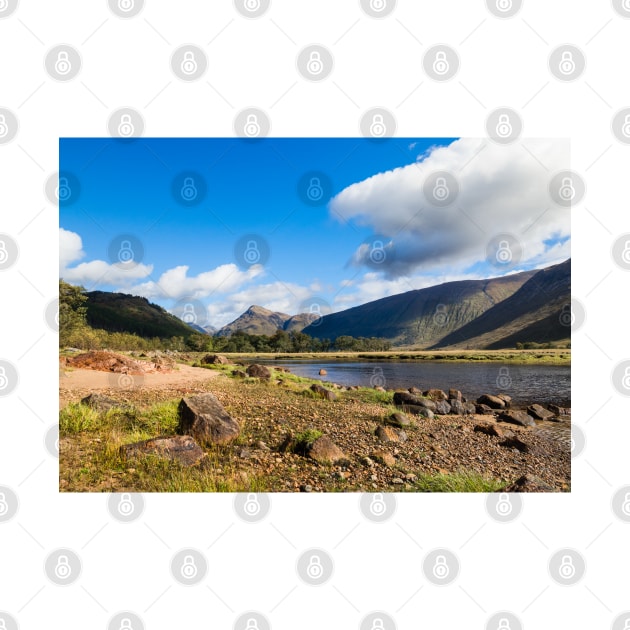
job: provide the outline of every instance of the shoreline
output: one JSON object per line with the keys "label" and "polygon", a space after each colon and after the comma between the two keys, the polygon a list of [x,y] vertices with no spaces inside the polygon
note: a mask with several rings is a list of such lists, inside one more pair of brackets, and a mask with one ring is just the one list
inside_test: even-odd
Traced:
{"label": "shoreline", "polygon": [[[68,407],[60,413],[60,491],[297,492],[301,491],[382,492],[468,491],[491,492],[506,488],[523,475],[534,475],[547,484],[548,491],[570,491],[570,415],[557,424],[542,422],[532,429],[498,421],[495,413],[425,417],[404,413],[409,423],[395,429],[390,419],[402,409],[393,405],[393,393],[366,388],[345,388],[331,384],[325,386],[331,397],[311,388],[322,381],[298,377],[282,370],[272,369],[270,379],[231,375],[242,367],[232,363],[189,369],[195,379],[178,381],[159,387],[104,388],[99,392],[119,401],[120,411],[99,412],[77,403],[94,390],[88,388],[62,392]],[[240,436],[230,444],[204,446],[203,463],[189,468],[147,457],[130,462],[119,454],[123,445],[177,433],[177,406],[182,397],[211,392],[241,427]],[[327,436],[344,454],[343,461],[318,463],[294,445],[308,436]],[[146,386],[154,375],[145,375]]]}

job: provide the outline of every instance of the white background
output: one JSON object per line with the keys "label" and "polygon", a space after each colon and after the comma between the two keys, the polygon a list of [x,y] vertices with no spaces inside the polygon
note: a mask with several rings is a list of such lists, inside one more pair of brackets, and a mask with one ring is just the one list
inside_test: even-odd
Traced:
{"label": "white background", "polygon": [[[613,492],[630,481],[628,403],[611,385],[612,367],[629,356],[627,331],[627,274],[611,259],[611,243],[629,229],[627,215],[630,148],[618,142],[609,129],[614,113],[630,104],[626,67],[630,54],[630,20],[620,17],[609,2],[527,1],[513,19],[497,19],[481,0],[424,1],[400,0],[393,14],[379,20],[367,17],[356,0],[275,0],[261,19],[245,20],[228,0],[211,2],[148,0],[140,15],[124,21],[111,12],[106,1],[21,1],[16,12],[0,21],[0,105],[19,116],[19,132],[13,142],[0,146],[1,231],[14,237],[21,248],[18,263],[0,274],[2,292],[0,357],[18,366],[20,386],[0,403],[0,484],[15,489],[21,504],[16,518],[0,525],[0,608],[14,615],[22,629],[107,627],[108,621],[119,610],[134,610],[149,628],[230,628],[240,613],[254,609],[266,614],[274,629],[356,628],[370,610],[386,610],[401,628],[482,628],[496,610],[514,611],[529,629],[610,628],[615,617],[630,606],[627,575],[630,562],[629,526],[615,517],[610,506]],[[484,495],[398,495],[397,513],[383,525],[366,521],[359,509],[359,496],[274,495],[267,519],[248,525],[235,515],[232,495],[146,495],[143,517],[130,524],[117,523],[107,512],[107,495],[58,495],[58,462],[44,448],[44,435],[57,416],[57,336],[45,325],[44,310],[57,291],[58,211],[44,196],[44,182],[58,167],[59,136],[105,136],[110,113],[123,105],[141,110],[149,136],[230,136],[237,111],[253,105],[268,112],[275,136],[358,136],[361,113],[379,105],[394,112],[400,136],[484,136],[486,115],[499,106],[511,106],[524,118],[524,137],[571,137],[573,169],[586,180],[586,197],[572,212],[573,267],[571,292],[586,306],[586,323],[573,336],[573,420],[586,432],[586,448],[574,461],[571,495],[525,495],[523,513],[510,524],[498,524],[487,515]],[[451,586],[439,588],[427,583],[421,569],[422,556],[435,547],[451,548],[460,558],[462,572]],[[334,555],[335,573],[326,585],[312,588],[299,581],[294,568],[300,551],[319,546]],[[169,559],[182,547],[195,547],[205,552],[211,570],[202,584],[186,588],[172,580]],[[63,545],[77,550],[84,564],[80,580],[65,588],[50,583],[42,570],[47,553]],[[462,60],[458,76],[446,83],[434,83],[422,70],[422,52],[435,42],[453,45]],[[169,61],[174,48],[192,42],[206,49],[210,67],[202,80],[185,84],[172,74]],[[295,58],[302,46],[323,43],[334,53],[335,69],[322,83],[308,83],[296,71]],[[580,47],[588,59],[585,73],[573,83],[560,83],[549,71],[546,60],[555,46],[568,42]],[[84,61],[80,75],[68,83],[56,83],[44,72],[44,53],[61,42],[78,48]],[[575,586],[561,587],[548,577],[547,561],[561,547],[575,548],[586,557],[586,577]]]}

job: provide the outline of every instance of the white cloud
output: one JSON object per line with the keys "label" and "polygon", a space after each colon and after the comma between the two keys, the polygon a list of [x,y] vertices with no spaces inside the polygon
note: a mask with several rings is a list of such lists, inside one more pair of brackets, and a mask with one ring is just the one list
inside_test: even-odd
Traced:
{"label": "white cloud", "polygon": [[149,299],[156,298],[167,298],[180,299],[186,297],[194,299],[201,299],[213,294],[224,294],[237,290],[246,283],[261,275],[263,271],[262,265],[254,265],[243,272],[236,264],[231,263],[218,266],[212,270],[193,276],[188,275],[189,266],[184,265],[178,266],[163,272],[157,281],[148,281],[130,288],[131,292]]}
{"label": "white cloud", "polygon": [[[383,235],[390,244],[390,250],[381,270],[390,277],[409,275],[419,271],[429,272],[445,269],[462,272],[472,265],[485,260],[487,243],[496,235],[503,232],[513,234],[523,246],[525,258],[522,262],[543,262],[554,260],[557,252],[548,251],[542,241],[570,236],[570,209],[555,206],[548,192],[549,181],[555,172],[569,168],[569,142],[564,140],[531,140],[507,146],[496,145],[488,141],[461,138],[446,147],[437,147],[417,163],[378,174],[348,187],[330,201],[331,216],[369,226],[375,233]],[[440,207],[429,204],[423,192],[424,180],[435,171],[445,171],[454,175],[459,183],[459,194],[452,206]],[[368,262],[369,246],[356,250],[352,261],[359,266]]]}
{"label": "white cloud", "polygon": [[141,264],[126,268],[100,260],[95,260],[84,262],[74,266],[70,266],[85,256],[80,235],[60,227],[59,232],[60,251],[59,268],[59,276],[68,282],[79,285],[83,285],[89,288],[93,285],[98,284],[112,285],[117,284],[126,285],[136,280],[147,277],[153,271],[153,266]]}

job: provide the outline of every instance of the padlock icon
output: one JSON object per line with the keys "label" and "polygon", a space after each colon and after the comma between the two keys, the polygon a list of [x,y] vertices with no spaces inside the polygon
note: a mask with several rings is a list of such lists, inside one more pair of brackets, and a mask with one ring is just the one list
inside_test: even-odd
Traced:
{"label": "padlock icon", "polygon": [[118,254],[118,258],[119,262],[123,264],[133,262],[134,258],[134,254],[130,240],[123,240],[121,242]]}
{"label": "padlock icon", "polygon": [[63,76],[67,75],[71,71],[72,67],[69,56],[67,51],[59,51],[54,67],[56,73]]}
{"label": "padlock icon", "polygon": [[54,569],[54,573],[57,578],[64,580],[69,578],[72,572],[72,569],[69,563],[68,555],[60,555],[57,560],[56,565]]}
{"label": "padlock icon", "polygon": [[320,318],[322,317],[322,314],[320,309],[320,305],[317,303],[312,303],[309,310],[310,314],[315,315]]}
{"label": "padlock icon", "polygon": [[371,630],[385,630],[384,626],[384,622],[382,618],[375,618],[373,621],[372,625]]}
{"label": "padlock icon", "polygon": [[260,0],[245,0],[244,7],[247,11],[253,12],[258,10],[260,8],[261,4]]}
{"label": "padlock icon", "polygon": [[627,240],[624,245],[624,249],[621,256],[624,263],[629,264],[630,264],[630,240]]}
{"label": "padlock icon", "polygon": [[496,6],[499,11],[503,12],[507,12],[511,10],[513,6],[513,4],[512,0],[497,0],[496,2]]}
{"label": "padlock icon", "polygon": [[132,122],[131,115],[127,114],[122,114],[120,120],[118,127],[118,135],[125,137],[129,137],[133,135],[135,131],[135,128]]}
{"label": "padlock icon", "polygon": [[625,494],[624,500],[621,507],[622,511],[626,516],[630,516],[630,492]]}
{"label": "padlock icon", "polygon": [[6,389],[9,383],[8,377],[6,375],[6,371],[4,367],[0,365],[0,390],[2,390]]}
{"label": "padlock icon", "polygon": [[630,12],[630,0],[623,0],[622,5],[623,9]]}
{"label": "padlock icon", "polygon": [[260,125],[256,114],[248,114],[244,128],[244,132],[246,136],[251,137],[255,137],[259,135],[261,131]]}
{"label": "padlock icon", "polygon": [[245,513],[249,516],[256,516],[261,510],[261,506],[255,493],[248,493],[246,501],[244,505],[244,509]]}
{"label": "padlock icon", "polygon": [[[4,12],[8,7],[8,0],[0,0],[0,12]],[[0,630],[2,630],[2,626],[0,626]],[[0,620],[0,621],[4,621],[2,620]]]}
{"label": "padlock icon", "polygon": [[559,193],[560,198],[564,201],[572,201],[576,194],[572,179],[570,177],[562,178]]}
{"label": "padlock icon", "polygon": [[499,116],[497,125],[495,129],[497,135],[501,138],[506,138],[512,135],[513,131],[513,128],[508,114],[501,114]]}
{"label": "padlock icon", "polygon": [[[7,628],[6,623],[4,619],[0,619],[0,630],[7,630]],[[2,11],[5,9],[2,7],[2,3],[0,1],[0,11]]]}
{"label": "padlock icon", "polygon": [[385,261],[386,255],[383,242],[379,240],[375,240],[372,244],[372,247],[369,256],[370,260],[375,264],[381,264]]}
{"label": "padlock icon", "polygon": [[55,192],[57,197],[59,201],[64,202],[70,199],[72,194],[72,190],[69,184],[69,181],[67,177],[62,177],[60,176],[58,180],[58,185]]}
{"label": "padlock icon", "polygon": [[432,193],[435,200],[439,201],[443,201],[448,198],[450,192],[444,177],[437,177],[434,188]]}
{"label": "padlock icon", "polygon": [[512,383],[512,380],[509,374],[509,367],[500,367],[498,376],[496,380],[497,386],[502,389],[506,389],[510,387]]}
{"label": "padlock icon", "polygon": [[375,516],[381,516],[385,514],[387,507],[382,493],[375,493],[372,498],[369,508],[370,512]]}
{"label": "padlock icon", "polygon": [[130,618],[124,618],[121,620],[121,624],[119,630],[133,630],[133,626]]}
{"label": "padlock icon", "polygon": [[195,313],[193,304],[189,303],[185,303],[181,319],[188,324],[195,323],[197,318]]}
{"label": "padlock icon", "polygon": [[625,368],[624,375],[622,380],[622,384],[624,388],[630,390],[630,366]]}
{"label": "padlock icon", "polygon": [[377,137],[381,137],[385,135],[387,130],[384,120],[383,114],[374,114],[369,130],[371,136]]}
{"label": "padlock icon", "polygon": [[244,258],[247,263],[251,265],[258,263],[261,257],[257,242],[254,240],[248,240],[244,254]]}
{"label": "padlock icon", "polygon": [[323,573],[323,568],[320,557],[317,555],[311,555],[308,566],[306,571],[308,576],[312,579],[316,580],[322,577]]}
{"label": "padlock icon", "polygon": [[568,304],[563,305],[561,312],[560,317],[559,317],[561,325],[568,327],[572,327],[575,322],[575,316],[572,309],[571,304],[567,303]]}
{"label": "padlock icon", "polygon": [[508,619],[506,618],[501,618],[498,623],[497,630],[511,630],[511,627]]}
{"label": "padlock icon", "polygon": [[197,73],[198,65],[193,51],[186,51],[184,54],[183,60],[181,64],[181,69],[183,73],[189,76]]}
{"label": "padlock icon", "polygon": [[3,264],[8,260],[9,254],[6,248],[6,244],[5,241],[0,239],[0,264]]}
{"label": "padlock icon", "polygon": [[259,627],[256,619],[250,617],[247,621],[245,630],[259,630]]}
{"label": "padlock icon", "polygon": [[135,508],[134,504],[129,493],[122,493],[121,497],[117,508],[119,513],[123,516],[130,516],[134,512]]}
{"label": "padlock icon", "polygon": [[198,195],[198,191],[194,182],[194,178],[190,177],[185,177],[182,188],[180,192],[182,197],[185,201],[194,201]]}
{"label": "padlock icon", "polygon": [[448,319],[448,315],[446,305],[442,304],[437,304],[435,312],[433,318],[436,324],[440,326],[445,325]]}
{"label": "padlock icon", "polygon": [[576,569],[573,563],[571,556],[565,554],[562,558],[559,570],[560,577],[566,580],[568,580],[574,577],[576,573]]}
{"label": "padlock icon", "polygon": [[310,179],[309,185],[306,192],[308,198],[312,201],[318,201],[322,199],[324,192],[321,182],[320,178],[314,177]]}
{"label": "padlock icon", "polygon": [[370,0],[370,1],[369,5],[371,10],[375,12],[380,12],[384,10],[386,8],[387,4],[387,0]]}
{"label": "padlock icon", "polygon": [[0,138],[2,138],[8,135],[9,129],[7,124],[6,123],[6,119],[5,115],[0,115]]}
{"label": "padlock icon", "polygon": [[449,71],[450,67],[449,63],[446,57],[446,53],[443,51],[438,51],[435,56],[434,61],[432,66],[433,70],[436,74],[441,76],[446,74]]}
{"label": "padlock icon", "polygon": [[433,575],[438,579],[442,580],[448,577],[450,570],[446,562],[446,557],[443,555],[437,555],[433,568]]}
{"label": "padlock icon", "polygon": [[630,114],[626,114],[624,118],[624,122],[621,129],[622,133],[625,137],[630,138]]}
{"label": "padlock icon", "polygon": [[130,11],[134,8],[134,4],[135,4],[134,0],[118,0],[118,7],[121,11],[125,12],[129,12]]}
{"label": "padlock icon", "polygon": [[184,559],[181,569],[181,575],[185,578],[190,580],[195,578],[198,573],[198,569],[195,563],[193,556],[187,554]]}
{"label": "padlock icon", "polygon": [[[627,618],[624,623],[624,627],[623,630],[630,630],[630,618]],[[630,7],[629,5],[627,10],[629,10],[630,12]],[[630,1],[628,3],[630,6]]]}
{"label": "padlock icon", "polygon": [[7,514],[9,509],[8,502],[7,504],[5,493],[0,493],[0,516],[3,516]]}
{"label": "padlock icon", "polygon": [[496,511],[499,515],[504,517],[510,515],[513,509],[513,506],[507,493],[501,493],[497,502],[496,507]]}
{"label": "padlock icon", "polygon": [[563,51],[561,57],[559,65],[559,70],[563,75],[567,76],[575,72],[576,66],[573,56],[572,51]]}
{"label": "padlock icon", "polygon": [[496,259],[498,263],[503,264],[507,264],[511,262],[513,255],[508,241],[502,239],[499,243],[496,253]]}
{"label": "padlock icon", "polygon": [[307,63],[307,71],[312,75],[316,75],[320,74],[323,70],[323,63],[321,59],[321,54],[317,51],[312,51],[309,56],[309,59]]}

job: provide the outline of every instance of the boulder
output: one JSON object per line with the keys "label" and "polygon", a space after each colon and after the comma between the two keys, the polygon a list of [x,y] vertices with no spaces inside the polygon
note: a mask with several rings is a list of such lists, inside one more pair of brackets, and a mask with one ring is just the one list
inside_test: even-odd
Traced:
{"label": "boulder", "polygon": [[232,376],[233,376],[237,378],[246,378],[247,376],[247,374],[241,370],[234,370],[231,372]]}
{"label": "boulder", "polygon": [[319,395],[326,400],[333,401],[337,399],[337,395],[333,392],[318,384],[313,384],[310,388],[313,392]]}
{"label": "boulder", "polygon": [[378,449],[373,451],[371,455],[372,459],[388,467],[392,467],[396,464],[396,460],[394,456],[390,453],[382,449]]}
{"label": "boulder", "polygon": [[492,408],[485,404],[476,404],[475,407],[475,411],[474,413],[481,415],[494,415],[495,411]]}
{"label": "boulder", "polygon": [[499,445],[508,448],[514,448],[520,452],[524,453],[528,453],[532,450],[530,445],[519,438],[513,435],[509,437],[506,437]]}
{"label": "boulder", "polygon": [[505,407],[508,408],[511,406],[512,399],[509,395],[502,393],[501,393],[497,395],[497,398],[499,398],[505,402]]}
{"label": "boulder", "polygon": [[498,491],[499,492],[553,492],[557,491],[553,487],[534,475],[526,474],[519,478],[513,483]]}
{"label": "boulder", "polygon": [[382,442],[386,443],[393,442],[403,442],[407,440],[407,435],[404,430],[395,428],[390,426],[379,425],[376,430],[375,434],[378,439]]}
{"label": "boulder", "polygon": [[451,407],[449,403],[445,400],[439,400],[435,403],[436,405],[435,413],[442,415],[448,415],[451,411]]}
{"label": "boulder", "polygon": [[451,400],[455,400],[461,402],[463,402],[462,397],[463,399],[461,391],[451,388],[448,393],[448,397],[449,401]]}
{"label": "boulder", "polygon": [[230,364],[230,362],[225,356],[217,354],[208,354],[201,359],[200,363],[204,364],[208,364],[225,365]]}
{"label": "boulder", "polygon": [[385,420],[385,423],[395,427],[402,428],[411,425],[411,421],[407,415],[403,413],[399,412],[394,412],[390,417]]}
{"label": "boulder", "polygon": [[492,409],[502,409],[506,408],[506,404],[504,400],[500,397],[487,394],[484,394],[477,399],[477,405],[482,405],[480,404],[486,405]]}
{"label": "boulder", "polygon": [[322,369],[319,370],[319,375],[325,376],[326,374],[327,376],[327,370],[326,370],[322,368]]}
{"label": "boulder", "polygon": [[381,392],[386,392],[386,389],[384,387],[380,386],[377,386],[373,388],[375,389],[373,390]]}
{"label": "boulder", "polygon": [[524,411],[516,410],[507,410],[499,413],[498,420],[500,421],[522,426],[529,427],[535,427],[536,424],[533,418]]}
{"label": "boulder", "polygon": [[546,409],[538,404],[531,404],[527,409],[527,413],[536,419],[541,420],[546,420],[554,416],[553,412]]}
{"label": "boulder", "polygon": [[478,432],[483,433],[492,437],[504,438],[504,432],[500,427],[493,423],[484,423],[482,424],[478,424],[474,426],[474,432]]}
{"label": "boulder", "polygon": [[307,456],[316,461],[322,463],[334,463],[346,459],[346,457],[342,450],[327,436],[321,436],[314,441],[307,449]]}
{"label": "boulder", "polygon": [[258,364],[252,364],[247,367],[246,372],[250,377],[260,378],[265,379],[269,379],[271,376],[271,371],[268,367]]}
{"label": "boulder", "polygon": [[464,413],[467,414],[471,415],[476,413],[476,406],[474,403],[470,402],[463,402]]}
{"label": "boulder", "polygon": [[434,414],[432,410],[426,407],[418,405],[405,405],[404,407],[405,411],[414,415],[422,416],[428,419],[434,419]]}
{"label": "boulder", "polygon": [[430,389],[424,392],[424,396],[431,399],[436,401],[443,400],[445,401],[448,400],[448,396],[443,390],[439,389]]}
{"label": "boulder", "polygon": [[422,396],[422,390],[416,387],[410,387],[408,390],[409,393]]}
{"label": "boulder", "polygon": [[99,412],[105,412],[110,410],[110,409],[123,407],[123,404],[111,398],[101,394],[93,393],[81,399],[81,404],[86,405]]}
{"label": "boulder", "polygon": [[554,413],[555,415],[562,416],[570,416],[571,414],[571,409],[569,408],[560,407],[560,406],[553,404],[548,404],[548,409]]}
{"label": "boulder", "polygon": [[211,392],[183,398],[180,402],[178,409],[179,420],[178,433],[193,436],[200,444],[221,444],[229,442],[238,437],[240,430],[239,424],[231,417]]}
{"label": "boulder", "polygon": [[179,435],[177,436],[163,437],[153,438],[148,440],[122,446],[121,449],[121,454],[125,457],[129,458],[149,455],[177,462],[184,466],[192,466],[200,462],[205,456],[204,452],[197,442],[191,437],[187,435]]}
{"label": "boulder", "polygon": [[397,406],[403,406],[412,405],[424,407],[434,412],[436,408],[436,403],[428,398],[406,392],[395,392],[393,396],[393,403]]}
{"label": "boulder", "polygon": [[456,415],[464,415],[465,413],[464,403],[459,400],[455,399],[450,399],[448,402],[451,408],[450,413]]}

